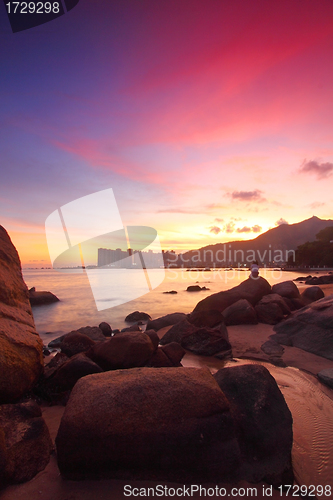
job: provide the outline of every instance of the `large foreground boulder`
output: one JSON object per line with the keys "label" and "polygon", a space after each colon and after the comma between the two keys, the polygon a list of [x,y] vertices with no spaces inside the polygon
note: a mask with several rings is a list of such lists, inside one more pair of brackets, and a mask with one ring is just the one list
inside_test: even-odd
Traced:
{"label": "large foreground boulder", "polygon": [[223,311],[223,316],[225,320],[225,323],[227,326],[244,324],[258,324],[257,314],[254,308],[247,299],[241,299],[236,302],[228,307]]}
{"label": "large foreground boulder", "polygon": [[39,406],[33,400],[28,402],[17,404],[5,404],[0,406],[0,485],[4,485],[12,483],[20,483],[28,481],[45,468],[49,461],[51,452],[53,447],[48,428],[44,420]]}
{"label": "large foreground boulder", "polygon": [[260,277],[256,278],[250,277],[249,278],[232,289],[216,293],[209,296],[199,302],[194,309],[194,312],[200,311],[211,310],[213,309],[222,312],[228,307],[234,303],[242,299],[248,300],[253,306],[265,295],[269,294],[271,291],[271,285],[264,278]]}
{"label": "large foreground boulder", "polygon": [[19,257],[5,229],[0,226],[0,403],[7,403],[15,401],[32,388],[43,369],[43,344],[36,330],[28,297],[28,290],[23,280]]}
{"label": "large foreground boulder", "polygon": [[257,312],[258,321],[262,323],[275,325],[283,319],[285,315],[289,315],[291,311],[288,305],[284,300],[282,296],[276,293],[272,293],[263,297],[255,307],[256,314]]}
{"label": "large foreground boulder", "polygon": [[295,312],[285,321],[283,321],[274,327],[276,333],[270,337],[281,344],[293,346],[329,359],[333,360],[333,294],[312,303]]}
{"label": "large foreground boulder", "polygon": [[277,294],[278,294],[283,297],[285,297],[291,299],[299,298],[300,294],[300,293],[297,287],[293,281],[289,280],[290,281],[285,281],[280,283],[274,284],[272,288],[272,293]]}
{"label": "large foreground boulder", "polygon": [[56,441],[59,468],[63,477],[73,479],[114,477],[136,479],[167,479],[181,482],[216,481],[236,481],[240,475],[240,455],[228,402],[208,369],[182,368],[137,368],[129,370],[119,370],[86,377],[78,381],[73,390],[62,418]]}
{"label": "large foreground boulder", "polygon": [[229,401],[232,414],[235,420],[237,433],[244,462],[243,479],[259,481],[264,480],[272,484],[293,484],[293,477],[291,463],[291,452],[293,440],[292,425],[292,416],[282,394],[273,378],[264,366],[250,364],[219,370],[214,376],[220,387]]}

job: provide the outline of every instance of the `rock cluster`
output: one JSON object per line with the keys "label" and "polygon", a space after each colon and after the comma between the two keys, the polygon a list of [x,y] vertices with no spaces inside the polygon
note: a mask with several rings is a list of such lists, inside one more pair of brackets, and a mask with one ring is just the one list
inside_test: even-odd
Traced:
{"label": "rock cluster", "polygon": [[242,478],[251,481],[265,480],[273,484],[292,484],[293,477],[291,467],[292,427],[291,414],[274,380],[265,368],[251,365],[246,367],[222,369],[213,378],[208,369],[184,368],[139,368],[111,371],[85,377],[75,385],[65,410],[56,439],[58,464],[63,477],[70,479],[97,478],[124,478],[180,481],[184,483],[218,482],[237,481]]}

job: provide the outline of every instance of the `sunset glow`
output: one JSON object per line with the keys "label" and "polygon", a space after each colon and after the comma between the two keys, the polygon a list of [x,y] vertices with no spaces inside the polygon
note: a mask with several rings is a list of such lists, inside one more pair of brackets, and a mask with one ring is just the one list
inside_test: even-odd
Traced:
{"label": "sunset glow", "polygon": [[193,0],[106,2],[82,0],[68,14],[42,26],[13,34],[4,10],[0,12],[1,45],[6,47],[1,56],[1,146],[0,222],[10,234],[25,267],[50,265],[44,227],[48,215],[70,201],[107,188],[113,189],[124,225],[143,225],[158,230],[162,248],[180,251],[220,242],[253,238],[281,223],[295,223],[315,215],[324,219],[333,219],[333,112],[333,4],[329,0],[294,2]]}

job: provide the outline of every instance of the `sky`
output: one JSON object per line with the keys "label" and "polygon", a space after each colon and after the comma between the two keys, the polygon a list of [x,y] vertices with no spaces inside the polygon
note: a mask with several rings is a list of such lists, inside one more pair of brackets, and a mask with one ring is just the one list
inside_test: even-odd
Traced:
{"label": "sky", "polygon": [[0,223],[8,231],[25,267],[51,265],[45,233],[45,221],[51,213],[72,201],[99,191],[112,188],[124,226],[148,226],[157,230],[163,249],[178,252],[220,242],[252,238],[282,223],[297,223],[314,215],[333,220],[333,4],[331,0],[282,0],[275,2],[264,0],[107,0],[81,0],[70,12],[46,24],[13,34],[3,4],[0,8]]}

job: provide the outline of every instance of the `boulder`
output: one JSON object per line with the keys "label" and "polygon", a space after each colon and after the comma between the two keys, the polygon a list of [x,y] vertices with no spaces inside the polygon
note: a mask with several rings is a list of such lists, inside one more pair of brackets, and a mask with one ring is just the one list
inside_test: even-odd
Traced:
{"label": "boulder", "polygon": [[207,327],[197,328],[194,332],[184,335],[181,342],[181,346],[197,355],[212,356],[224,352],[231,354],[231,346],[227,338],[227,334],[225,324],[222,329],[212,329]]}
{"label": "boulder", "polygon": [[[81,333],[77,331],[73,331],[63,336],[59,345],[60,349],[64,353],[69,357],[73,356],[79,353],[88,351],[91,347],[95,345],[95,342],[86,335]],[[50,346],[52,342],[48,345]]]}
{"label": "boulder", "polygon": [[172,291],[164,291],[163,294],[177,294],[178,292],[174,290],[170,290]]}
{"label": "boulder", "polygon": [[137,368],[129,370],[119,370],[85,377],[79,380],[73,390],[63,415],[56,440],[58,463],[62,477],[69,479],[98,478],[121,478],[177,481],[183,484],[207,481],[236,481],[239,477],[240,456],[228,403],[208,369],[182,368]]}
{"label": "boulder", "polygon": [[271,292],[275,294],[279,294],[280,296],[290,298],[288,299],[299,298],[300,294],[298,289],[294,282],[290,280],[284,282],[278,283],[273,285],[272,288]]}
{"label": "boulder", "polygon": [[293,484],[293,477],[291,463],[291,452],[293,440],[292,425],[292,417],[284,398],[278,387],[276,382],[265,367],[258,365],[250,364],[229,368],[225,368],[218,371],[214,376],[221,389],[227,398],[236,424],[236,431],[244,462],[244,479],[255,482],[264,481],[274,485]]}
{"label": "boulder", "polygon": [[135,324],[129,327],[126,327],[121,330],[121,333],[128,332],[138,332],[142,331],[142,330],[138,324]]}
{"label": "boulder", "polygon": [[100,373],[103,371],[99,366],[83,353],[80,353],[73,356],[59,366],[52,377],[48,379],[48,386],[53,392],[58,393],[71,390],[79,379],[84,376],[96,373]]}
{"label": "boulder", "polygon": [[125,321],[128,322],[136,322],[141,320],[144,321],[151,320],[151,316],[149,314],[142,312],[136,311],[126,316]]}
{"label": "boulder", "polygon": [[328,368],[328,369],[321,370],[317,375],[317,376],[321,382],[333,389],[333,370],[332,368]]}
{"label": "boulder", "polygon": [[325,296],[325,295],[322,289],[318,286],[311,286],[307,288],[301,293],[301,297],[305,304],[308,304],[315,301],[319,300]]}
{"label": "boulder", "polygon": [[231,305],[241,299],[246,299],[254,306],[263,296],[271,292],[271,286],[264,278],[260,277],[256,278],[250,277],[249,278],[232,289],[216,293],[209,296],[199,302],[194,309],[194,312],[214,309],[215,310],[222,312]]}
{"label": "boulder", "polygon": [[285,315],[289,315],[291,311],[289,307],[281,295],[274,293],[264,296],[255,307],[256,314],[260,323],[271,324],[275,325],[283,319]]}
{"label": "boulder", "polygon": [[203,289],[198,285],[191,285],[189,286],[188,286],[186,291],[193,292],[201,291]]}
{"label": "boulder", "polygon": [[228,338],[228,333],[225,325],[221,324],[219,328],[214,329],[206,327],[197,327],[193,325],[186,320],[184,320],[171,327],[165,334],[160,341],[160,345],[166,345],[172,342],[177,342],[185,349],[199,355],[211,356],[224,351],[230,351],[231,347]]}
{"label": "boulder", "polygon": [[105,337],[110,337],[112,333],[112,329],[110,325],[106,322],[101,322],[99,325],[99,327]]}
{"label": "boulder", "polygon": [[[3,484],[20,483],[31,480],[36,474],[44,469],[49,461],[51,452],[53,447],[48,428],[44,420],[39,406],[35,402],[31,400],[27,402],[15,404],[5,404],[0,406],[0,467],[2,461],[2,478]],[[1,447],[3,455],[1,460]]]}
{"label": "boulder", "polygon": [[147,324],[147,329],[152,329],[156,331],[157,331],[167,326],[173,325],[181,321],[186,318],[187,315],[183,313],[172,313],[156,319],[154,320],[149,320]]}
{"label": "boulder", "polygon": [[48,291],[36,291],[35,287],[33,287],[33,288],[29,290],[29,300],[32,307],[54,303],[59,301],[58,297],[52,293]]}
{"label": "boulder", "polygon": [[0,226],[0,403],[7,403],[15,401],[32,388],[43,370],[43,344],[36,330],[28,297],[28,290],[23,280],[19,257],[5,229]]}
{"label": "boulder", "polygon": [[92,340],[96,342],[105,341],[105,336],[100,328],[95,326],[94,327],[86,326],[87,327],[82,327],[77,330],[75,330],[69,333],[73,333],[77,332],[87,336],[88,337]]}
{"label": "boulder", "polygon": [[258,322],[257,315],[255,310],[248,300],[244,299],[241,299],[224,309],[223,314],[224,319],[227,326],[231,325],[248,324],[257,324]]}
{"label": "boulder", "polygon": [[120,333],[102,343],[96,344],[88,353],[89,357],[104,370],[111,370],[124,369],[145,366],[155,351],[155,347],[150,337],[145,332],[134,332],[132,333]]}
{"label": "boulder", "polygon": [[181,344],[183,337],[187,334],[195,332],[199,328],[192,324],[187,321],[187,319],[183,319],[183,320],[177,323],[170,328],[163,336],[160,340],[160,344],[165,345],[174,342]]}
{"label": "boulder", "polygon": [[305,284],[310,285],[314,285],[329,284],[333,283],[333,274],[330,274],[329,272],[329,274],[321,276],[315,277],[311,277],[305,281]]}
{"label": "boulder", "polygon": [[333,294],[312,303],[293,313],[287,320],[283,321],[274,327],[275,334],[270,337],[280,343],[293,346],[329,359],[333,360]]}
{"label": "boulder", "polygon": [[187,321],[192,324],[198,327],[202,327],[206,326],[211,328],[216,326],[219,324],[224,322],[224,318],[220,312],[216,310],[209,310],[207,311],[193,312],[187,315]]}
{"label": "boulder", "polygon": [[160,348],[170,361],[173,364],[170,366],[180,366],[180,362],[186,352],[181,346],[181,345],[175,342],[172,342]]}

